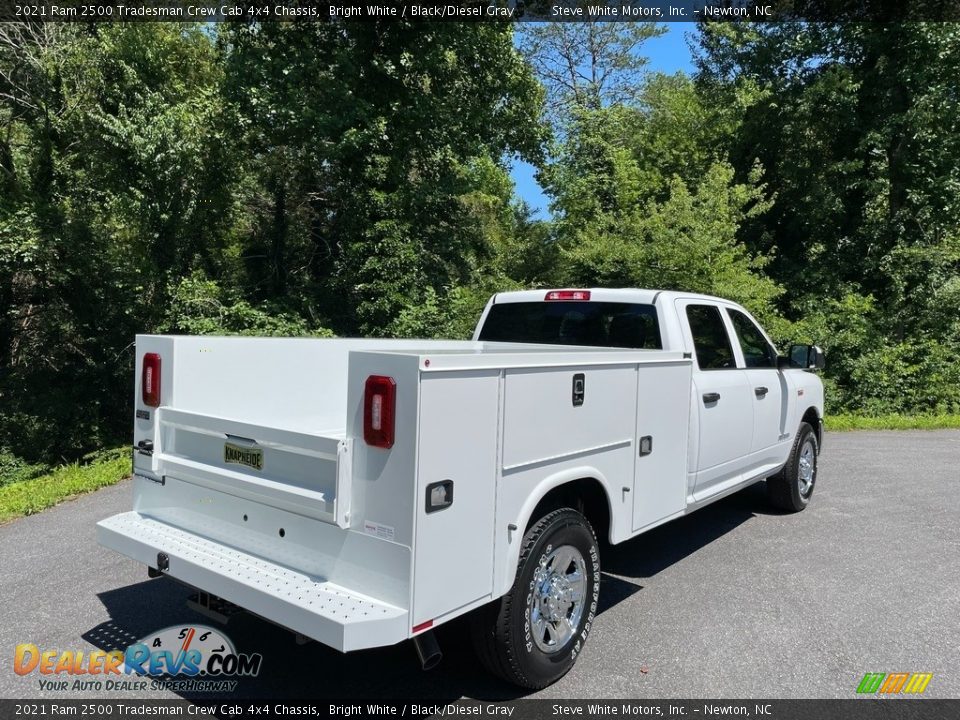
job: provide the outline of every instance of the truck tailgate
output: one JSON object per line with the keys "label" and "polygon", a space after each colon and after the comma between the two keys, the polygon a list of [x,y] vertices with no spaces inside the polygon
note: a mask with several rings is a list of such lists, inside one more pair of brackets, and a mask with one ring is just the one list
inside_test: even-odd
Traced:
{"label": "truck tailgate", "polygon": [[[103,520],[98,526],[98,542],[188,584],[342,651],[396,643],[411,636],[410,602],[412,499],[405,506],[403,478],[411,478],[412,454],[400,450],[374,459],[404,467],[382,479],[383,465],[371,467],[362,447],[356,457],[356,412],[367,374],[355,377],[351,355],[362,341],[154,336],[138,336],[134,434],[134,511]],[[404,401],[414,407],[416,383],[404,383]],[[375,522],[368,522],[362,511],[376,512]],[[397,361],[392,354],[381,362]]]}

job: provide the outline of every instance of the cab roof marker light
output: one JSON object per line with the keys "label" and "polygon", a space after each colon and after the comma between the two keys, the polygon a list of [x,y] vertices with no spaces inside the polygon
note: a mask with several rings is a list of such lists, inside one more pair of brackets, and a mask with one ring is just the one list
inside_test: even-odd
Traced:
{"label": "cab roof marker light", "polygon": [[554,290],[546,293],[545,301],[589,301],[591,297],[591,291],[587,290]]}

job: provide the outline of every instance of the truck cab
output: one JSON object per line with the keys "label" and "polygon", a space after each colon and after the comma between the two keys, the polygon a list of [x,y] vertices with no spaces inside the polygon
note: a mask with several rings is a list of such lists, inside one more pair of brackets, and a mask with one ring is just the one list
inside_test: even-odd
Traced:
{"label": "truck cab", "polygon": [[596,288],[579,290],[524,291],[496,294],[488,303],[473,336],[478,341],[532,342],[677,351],[692,359],[692,390],[690,394],[686,507],[693,509],[741,488],[747,482],[772,475],[783,466],[801,422],[809,423],[816,435],[818,449],[822,445],[823,387],[818,376],[808,371],[822,367],[823,355],[818,349],[800,345],[791,347],[791,354],[804,359],[796,363],[780,355],[772,341],[754,317],[740,305],[714,296],[668,291]]}

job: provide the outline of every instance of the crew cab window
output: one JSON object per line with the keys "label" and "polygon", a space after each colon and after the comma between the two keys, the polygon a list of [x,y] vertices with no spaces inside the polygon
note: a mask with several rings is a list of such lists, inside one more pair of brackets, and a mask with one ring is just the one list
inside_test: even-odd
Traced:
{"label": "crew cab window", "polygon": [[558,302],[536,301],[494,304],[490,309],[479,335],[480,340],[487,341],[651,349],[662,349],[662,343],[656,308],[649,304],[588,301],[576,302]]}
{"label": "crew cab window", "polygon": [[698,365],[701,370],[711,370],[735,368],[736,365],[732,348],[719,308],[715,306],[703,305],[690,305],[685,309],[692,336]]}
{"label": "crew cab window", "polygon": [[732,309],[728,311],[737,334],[744,359],[747,368],[775,368],[777,364],[777,353],[753,321],[747,315]]}

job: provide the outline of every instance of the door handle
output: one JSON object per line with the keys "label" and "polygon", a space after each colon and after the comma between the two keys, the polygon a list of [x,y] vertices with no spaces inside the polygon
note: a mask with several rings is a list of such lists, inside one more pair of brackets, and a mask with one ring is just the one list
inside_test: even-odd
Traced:
{"label": "door handle", "polygon": [[720,394],[715,392],[709,393],[704,393],[702,397],[704,404],[716,403],[720,400],[721,396]]}
{"label": "door handle", "polygon": [[755,394],[758,398],[762,398],[766,396],[769,392],[768,388],[763,386],[755,387]]}

